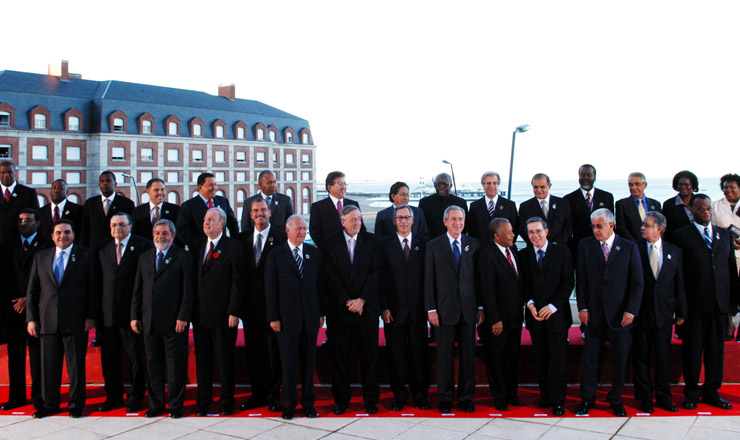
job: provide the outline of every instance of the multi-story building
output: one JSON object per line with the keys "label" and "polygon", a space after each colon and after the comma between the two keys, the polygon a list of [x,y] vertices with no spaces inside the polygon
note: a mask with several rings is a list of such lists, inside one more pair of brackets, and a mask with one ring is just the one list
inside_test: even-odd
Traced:
{"label": "multi-story building", "polygon": [[149,201],[143,186],[154,176],[166,181],[168,201],[179,204],[190,198],[197,190],[196,177],[207,170],[215,175],[222,195],[228,196],[240,216],[243,200],[257,190],[257,174],[267,168],[275,172],[281,191],[292,197],[296,213],[308,214],[315,190],[315,149],[308,121],[257,101],[235,98],[235,85],[220,86],[218,96],[201,92],[117,81],[90,81],[69,73],[67,61],[50,66],[48,75],[0,70],[0,160],[11,160],[18,166],[18,181],[36,188],[41,206],[48,202],[50,183],[62,177],[69,184],[71,200],[82,204],[86,198],[99,193],[96,179],[102,170],[116,172],[119,192],[133,199],[137,198],[128,179],[124,180],[123,173],[135,177],[140,203]]}

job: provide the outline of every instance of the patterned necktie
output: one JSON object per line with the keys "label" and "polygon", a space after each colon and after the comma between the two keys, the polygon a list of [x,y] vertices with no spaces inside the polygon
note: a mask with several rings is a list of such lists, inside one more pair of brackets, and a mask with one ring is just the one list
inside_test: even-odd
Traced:
{"label": "patterned necktie", "polygon": [[117,262],[120,266],[120,264],[123,254],[124,250],[124,246],[122,242],[119,242],[117,246],[117,252],[116,250],[117,258]]}
{"label": "patterned necktie", "polygon": [[259,233],[257,235],[257,240],[255,244],[254,248],[255,266],[259,263],[261,256],[263,244],[262,235],[263,234]]}
{"label": "patterned necktie", "polygon": [[55,223],[60,219],[60,215],[59,208],[57,205],[54,209],[54,211],[53,222]]}
{"label": "patterned necktie", "polygon": [[9,189],[6,188],[4,195],[4,199],[6,203],[10,201],[10,198],[11,194],[9,190]]}
{"label": "patterned necktie", "polygon": [[540,202],[543,214],[544,214],[544,218],[546,219],[548,215],[548,211],[547,200],[543,200]]}
{"label": "patterned necktie", "polygon": [[608,259],[610,251],[608,246],[606,242],[603,242],[601,245],[602,250],[604,257],[605,262],[609,260]]}
{"label": "patterned necktie", "polygon": [[64,259],[65,251],[61,251],[59,255],[55,264],[54,271],[55,277],[58,285],[61,284],[64,272]]}
{"label": "patterned necktie", "polygon": [[30,244],[26,238],[23,242],[24,252],[27,252],[29,247],[30,247]]}
{"label": "patterned necktie", "polygon": [[589,208],[592,209],[592,200],[591,195],[589,190],[586,195],[586,202]]}
{"label": "patterned necktie", "polygon": [[458,245],[458,240],[454,240],[452,245],[452,249],[455,260],[458,267],[459,269],[461,257],[460,251]]}
{"label": "patterned necktie", "polygon": [[106,198],[104,201],[103,205],[104,213],[107,217],[110,207],[111,203],[109,199]]}
{"label": "patterned necktie", "polygon": [[340,199],[337,203],[337,210],[340,216],[341,216],[342,208],[343,210],[343,205],[341,200]]}
{"label": "patterned necktie", "polygon": [[209,209],[210,209],[214,208],[214,204],[212,199],[209,199],[208,201],[208,205]]}
{"label": "patterned necktie", "polygon": [[160,210],[159,206],[155,205],[153,209],[152,222],[153,223],[160,219]]}
{"label": "patterned necktie", "polygon": [[644,199],[640,198],[638,200],[638,212],[640,216],[641,220],[644,220],[646,213],[642,202],[643,200]]}
{"label": "patterned necktie", "polygon": [[348,241],[349,250],[350,260],[352,264],[354,259],[355,244],[355,240],[352,238],[351,237]]}
{"label": "patterned necktie", "polygon": [[407,237],[403,239],[403,241],[404,246],[403,249],[406,261],[407,259],[408,261],[410,254],[410,250]]}
{"label": "patterned necktie", "polygon": [[650,244],[650,257],[649,257],[651,269],[655,279],[657,280],[659,276],[660,271],[658,250],[656,244]]}
{"label": "patterned necktie", "polygon": [[710,250],[712,249],[712,239],[709,230],[708,226],[704,228],[704,232],[703,237],[705,242]]}
{"label": "patterned necktie", "polygon": [[297,265],[297,266],[302,279],[303,277],[303,260],[299,253],[299,248],[297,247],[295,248],[294,249],[294,259]]}
{"label": "patterned necktie", "polygon": [[214,243],[212,242],[211,241],[210,245],[208,253],[207,253],[204,261],[204,265],[209,261],[213,254],[214,250]]}
{"label": "patterned necktie", "polygon": [[265,203],[266,202],[268,206],[270,206],[272,197],[271,196],[267,196],[265,199]]}
{"label": "patterned necktie", "polygon": [[506,256],[509,263],[517,276],[518,276],[518,272],[512,258],[511,252],[510,252],[509,248],[506,248]]}
{"label": "patterned necktie", "polygon": [[488,206],[488,210],[489,218],[492,219],[494,215],[495,210],[495,206],[493,200],[490,200]]}
{"label": "patterned necktie", "polygon": [[541,249],[537,251],[538,258],[537,256],[537,262],[540,269],[542,268],[543,261],[545,254],[545,252]]}
{"label": "patterned necktie", "polygon": [[164,253],[160,251],[157,253],[155,269],[158,272],[164,259]]}

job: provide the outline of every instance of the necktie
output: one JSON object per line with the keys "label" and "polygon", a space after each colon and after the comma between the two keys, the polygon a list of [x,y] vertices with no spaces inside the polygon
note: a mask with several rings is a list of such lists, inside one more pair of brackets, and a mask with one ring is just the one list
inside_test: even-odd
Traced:
{"label": "necktie", "polygon": [[271,196],[267,196],[265,199],[265,203],[266,202],[269,207],[271,203],[271,198],[272,198]]}
{"label": "necktie", "polygon": [[117,263],[120,264],[123,254],[124,250],[124,246],[122,242],[119,242],[117,246],[117,253],[116,251],[117,257]]}
{"label": "necktie", "polygon": [[160,219],[160,210],[159,206],[156,206],[156,204],[152,210],[153,211],[152,218],[152,223],[153,223]]}
{"label": "necktie", "polygon": [[509,263],[514,271],[517,275],[518,277],[518,273],[515,264],[514,264],[510,250],[507,247],[506,250],[506,256]]}
{"label": "necktie", "polygon": [[352,238],[351,237],[348,241],[349,252],[351,264],[352,262],[353,264],[355,245],[355,240]]}
{"label": "necktie", "polygon": [[592,200],[591,195],[589,190],[586,195],[586,202],[589,208],[591,209],[592,207]]}
{"label": "necktie", "polygon": [[208,200],[208,205],[209,209],[215,208],[214,207],[213,200],[211,199]]}
{"label": "necktie", "polygon": [[155,270],[158,272],[164,259],[164,253],[160,251],[160,252],[157,253],[156,264]]}
{"label": "necktie", "polygon": [[543,261],[545,254],[545,252],[541,249],[537,251],[538,258],[537,256],[537,262],[540,269],[542,268]]}
{"label": "necktie", "polygon": [[605,261],[608,261],[608,259],[610,251],[608,246],[606,242],[603,242],[601,245],[604,258]]}
{"label": "necktie", "polygon": [[24,252],[27,252],[30,245],[30,244],[26,238],[23,242]]}
{"label": "necktie", "polygon": [[110,205],[111,204],[110,200],[106,198],[104,201],[104,207],[103,205],[104,213],[107,217],[109,211]]}
{"label": "necktie", "polygon": [[60,219],[60,215],[59,208],[57,205],[54,209],[54,211],[53,222],[55,223]]}
{"label": "necktie", "polygon": [[547,201],[545,200],[543,200],[540,202],[543,213],[546,219],[548,215],[548,210]]}
{"label": "necktie", "polygon": [[410,249],[408,243],[408,239],[404,237],[403,242],[404,246],[403,249],[406,261],[407,259],[408,261],[410,254]]}
{"label": "necktie", "polygon": [[650,265],[655,279],[657,280],[659,276],[660,269],[659,264],[659,257],[657,247],[655,244],[650,244]]}
{"label": "necktie", "polygon": [[10,193],[9,189],[6,188],[4,195],[4,199],[6,203],[10,201],[10,197],[11,193]]}
{"label": "necktie", "polygon": [[302,266],[303,260],[299,253],[299,248],[297,247],[295,248],[294,249],[294,258],[298,268],[298,270],[301,276],[301,279],[303,276],[303,270]]}
{"label": "necktie", "polygon": [[64,272],[64,256],[65,252],[63,250],[59,255],[55,264],[54,271],[55,277],[58,285],[61,284]]}
{"label": "necktie", "polygon": [[644,220],[646,214],[642,201],[644,199],[640,198],[638,200],[638,212],[640,216],[641,220]]}
{"label": "necktie", "polygon": [[343,205],[341,200],[340,199],[337,203],[337,210],[340,216],[341,216],[342,208],[343,210]]}
{"label": "necktie", "polygon": [[254,252],[255,262],[256,266],[259,263],[262,251],[262,234],[258,232],[257,236],[257,240],[254,247]]}
{"label": "necktie", "polygon": [[212,242],[211,241],[210,245],[208,253],[207,253],[204,261],[204,265],[209,261],[213,254],[214,250],[214,243]]}
{"label": "necktie", "polygon": [[705,242],[710,250],[712,249],[712,239],[708,227],[705,227],[704,229],[704,233],[703,237]]}
{"label": "necktie", "polygon": [[459,242],[456,240],[454,240],[452,245],[452,249],[455,260],[458,267],[459,269],[460,264],[461,254],[458,245]]}
{"label": "necktie", "polygon": [[493,202],[493,200],[490,200],[488,206],[488,210],[489,218],[491,218],[492,220],[495,210],[495,206]]}

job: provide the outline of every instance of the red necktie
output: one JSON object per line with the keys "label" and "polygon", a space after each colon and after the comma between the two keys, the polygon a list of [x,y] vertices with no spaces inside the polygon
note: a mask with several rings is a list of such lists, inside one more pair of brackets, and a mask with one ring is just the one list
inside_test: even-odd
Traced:
{"label": "red necktie", "polygon": [[211,199],[208,200],[208,205],[209,209],[215,208],[214,207],[213,200]]}
{"label": "red necktie", "polygon": [[10,201],[10,198],[11,194],[9,190],[10,189],[6,189],[4,195],[4,199],[6,203]]}
{"label": "red necktie", "polygon": [[57,205],[54,209],[54,213],[53,222],[56,223],[59,219],[59,209]]}
{"label": "red necktie", "polygon": [[214,251],[214,244],[212,241],[210,244],[209,252],[207,253],[204,265],[208,262],[212,255]]}
{"label": "red necktie", "polygon": [[509,249],[507,247],[506,250],[506,256],[509,263],[514,271],[517,275],[518,277],[518,273],[517,271],[514,263]]}
{"label": "red necktie", "polygon": [[406,260],[408,260],[410,255],[410,249],[408,243],[408,239],[406,238],[403,239],[404,247],[404,252]]}
{"label": "red necktie", "polygon": [[341,216],[342,208],[343,210],[342,202],[340,199],[337,203],[337,210],[340,216]]}

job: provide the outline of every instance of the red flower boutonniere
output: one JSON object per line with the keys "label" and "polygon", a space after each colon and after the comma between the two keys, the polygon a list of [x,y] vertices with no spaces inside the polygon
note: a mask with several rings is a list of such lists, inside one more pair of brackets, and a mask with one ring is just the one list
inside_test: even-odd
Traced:
{"label": "red flower boutonniere", "polygon": [[211,256],[215,259],[218,259],[220,256],[220,252],[216,252]]}

